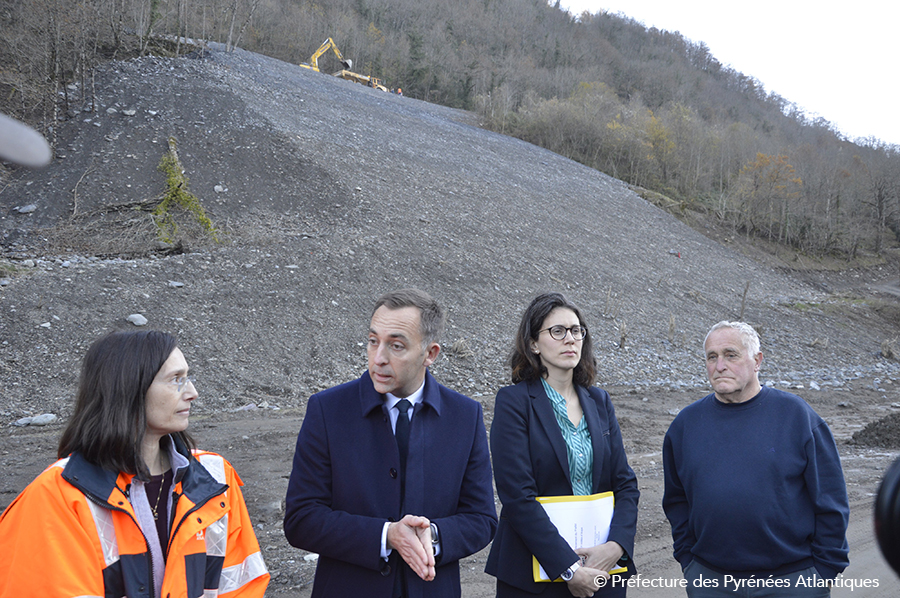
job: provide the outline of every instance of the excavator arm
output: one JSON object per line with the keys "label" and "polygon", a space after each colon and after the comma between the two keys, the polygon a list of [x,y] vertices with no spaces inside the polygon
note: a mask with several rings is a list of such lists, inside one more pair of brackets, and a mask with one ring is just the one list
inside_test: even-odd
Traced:
{"label": "excavator arm", "polygon": [[335,76],[360,83],[379,90],[387,92],[388,90],[377,77],[358,74],[349,70],[352,66],[352,60],[344,58],[342,54],[331,37],[328,37],[321,45],[311,56],[308,63],[301,63],[300,66],[319,72],[318,59],[330,50],[332,50],[343,67],[342,70],[333,73]]}
{"label": "excavator arm", "polygon": [[317,72],[321,72],[318,66],[318,59],[329,50],[333,50],[334,53],[344,69],[350,69],[352,66],[352,60],[344,58],[332,38],[328,37],[315,52],[311,56],[308,63],[301,63],[301,66],[308,68]]}

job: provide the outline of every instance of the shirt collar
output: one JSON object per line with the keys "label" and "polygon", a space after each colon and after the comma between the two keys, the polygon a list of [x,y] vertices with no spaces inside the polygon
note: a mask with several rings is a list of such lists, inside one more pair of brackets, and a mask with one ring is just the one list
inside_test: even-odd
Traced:
{"label": "shirt collar", "polygon": [[548,397],[553,404],[558,407],[560,406],[565,407],[566,402],[565,398],[548,383],[545,379],[541,378],[542,385]]}
{"label": "shirt collar", "polygon": [[[423,401],[424,381],[423,381],[422,385],[413,393],[407,397],[404,397],[414,406]],[[402,398],[397,397],[390,393],[385,393],[385,404],[389,410],[394,408],[401,399]]]}
{"label": "shirt collar", "polygon": [[166,445],[165,449],[168,453],[170,465],[174,475],[173,479],[175,482],[180,481],[183,475],[182,469],[183,471],[189,466],[190,462],[187,457],[178,452],[174,440],[171,435],[168,435],[163,438]]}
{"label": "shirt collar", "polygon": [[560,427],[566,429],[570,426],[577,431],[587,428],[586,417],[583,415],[577,426],[571,423],[568,415],[566,399],[544,379],[540,378],[549,400],[555,416]]}

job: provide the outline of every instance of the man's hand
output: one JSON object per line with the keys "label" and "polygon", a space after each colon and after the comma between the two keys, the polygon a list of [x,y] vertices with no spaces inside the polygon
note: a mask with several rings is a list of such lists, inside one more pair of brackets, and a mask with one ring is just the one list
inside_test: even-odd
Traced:
{"label": "man's hand", "polygon": [[400,521],[389,524],[387,535],[387,545],[389,549],[397,550],[401,557],[419,577],[426,581],[432,581],[435,576],[435,562],[431,537],[430,521],[425,517],[406,515]]}
{"label": "man's hand", "polygon": [[599,578],[609,579],[609,576],[606,572],[586,566],[582,566],[575,571],[572,579],[567,582],[568,588],[572,596],[579,598],[588,598],[592,596],[599,590],[600,586],[597,582]]}
{"label": "man's hand", "polygon": [[419,527],[415,528],[417,536],[422,545],[426,550],[435,560],[435,566],[436,564],[436,559],[434,556],[434,546],[431,526],[430,522],[424,527]]}
{"label": "man's hand", "polygon": [[579,556],[584,558],[584,565],[605,572],[615,568],[618,561],[623,555],[624,551],[620,545],[612,540],[603,544],[587,548],[580,548],[575,551]]}

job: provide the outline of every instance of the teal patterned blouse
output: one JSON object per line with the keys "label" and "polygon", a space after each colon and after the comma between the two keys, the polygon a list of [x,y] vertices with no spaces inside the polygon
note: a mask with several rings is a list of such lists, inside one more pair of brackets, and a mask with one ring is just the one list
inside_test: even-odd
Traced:
{"label": "teal patterned blouse", "polygon": [[573,425],[567,414],[565,398],[553,388],[542,378],[542,382],[553,409],[558,424],[566,444],[570,476],[572,483],[574,495],[590,495],[592,488],[593,449],[590,435],[584,415],[577,426]]}

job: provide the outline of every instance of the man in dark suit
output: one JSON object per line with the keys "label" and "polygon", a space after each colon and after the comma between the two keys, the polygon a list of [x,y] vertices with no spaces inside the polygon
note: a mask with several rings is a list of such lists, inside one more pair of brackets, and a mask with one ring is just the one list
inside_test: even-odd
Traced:
{"label": "man in dark suit", "polygon": [[320,554],[311,596],[334,598],[363,596],[377,598],[459,597],[461,593],[458,561],[489,544],[497,525],[487,441],[480,404],[437,383],[427,369],[440,354],[439,337],[443,324],[443,311],[429,295],[411,288],[381,296],[373,309],[367,343],[368,371],[358,379],[311,396],[299,435],[286,500],[285,533],[291,545]]}

